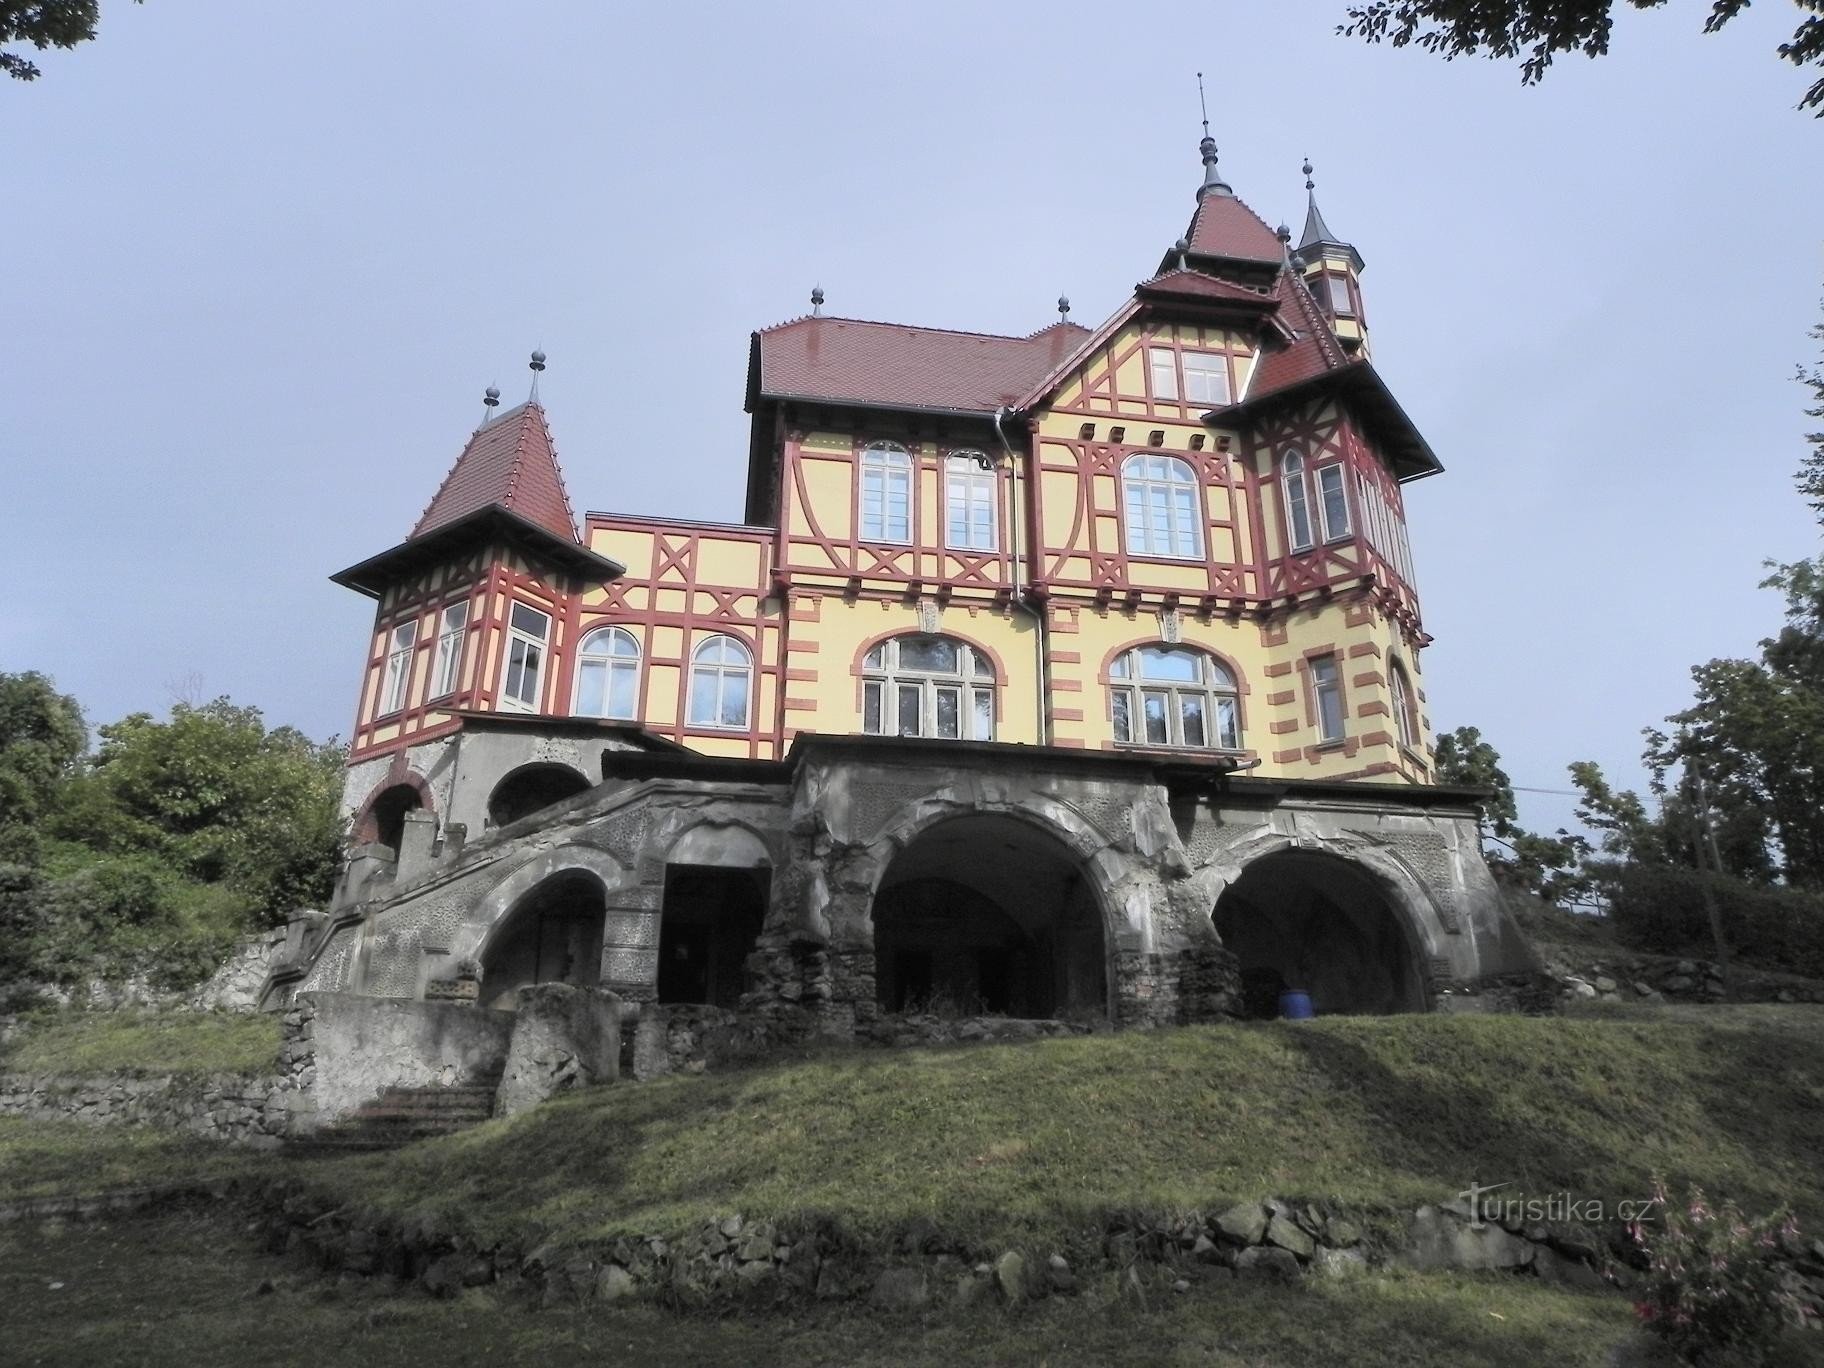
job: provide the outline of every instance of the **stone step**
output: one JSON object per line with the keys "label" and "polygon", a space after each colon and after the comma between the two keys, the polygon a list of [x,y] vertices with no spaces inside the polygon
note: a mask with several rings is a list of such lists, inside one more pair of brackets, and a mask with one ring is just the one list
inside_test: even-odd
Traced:
{"label": "stone step", "polygon": [[330,1127],[293,1143],[292,1149],[305,1154],[391,1149],[423,1139],[451,1134],[487,1120],[491,1115],[497,1081],[452,1086],[390,1087]]}

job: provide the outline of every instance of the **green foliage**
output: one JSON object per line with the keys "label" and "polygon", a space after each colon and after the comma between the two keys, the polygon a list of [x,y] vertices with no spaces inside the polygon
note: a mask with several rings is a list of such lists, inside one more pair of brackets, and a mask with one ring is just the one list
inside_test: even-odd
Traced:
{"label": "green foliage", "polygon": [[18,674],[0,674],[0,827],[26,825],[38,820],[51,804],[60,784],[68,777],[87,748],[88,738],[81,710],[73,698],[57,693],[50,679],[35,671]]}
{"label": "green foliage", "polygon": [[1619,938],[1631,947],[1660,954],[1710,956],[1713,945],[1704,894],[1707,887],[1718,908],[1730,952],[1761,965],[1813,977],[1824,977],[1824,897],[1813,891],[1779,886],[1756,887],[1739,879],[1667,863],[1614,866],[1596,875],[1609,895],[1610,916]]}
{"label": "green foliage", "polygon": [[[1616,0],[1431,0],[1372,0],[1349,7],[1339,33],[1402,47],[1412,42],[1447,59],[1480,55],[1495,59],[1511,59],[1524,53],[1522,82],[1529,85],[1540,81],[1556,56],[1579,51],[1593,58],[1608,52]],[[1778,45],[1778,56],[1800,67],[1824,64],[1824,0],[1793,0],[1804,13],[1790,41]],[[1703,29],[1715,33],[1746,8],[1750,0],[1714,0]],[[1816,108],[1824,118],[1824,80],[1823,76],[1811,85],[1799,102],[1799,108]],[[1636,9],[1660,8],[1667,0],[1627,0]]]}
{"label": "green foliage", "polygon": [[239,936],[327,898],[332,892],[342,828],[339,806],[343,751],[336,743],[318,745],[290,727],[267,730],[258,710],[219,699],[200,707],[179,703],[163,721],[142,713],[99,728],[100,749],[84,760],[86,734],[78,707],[38,674],[0,675],[0,880],[0,981],[17,977],[59,984],[144,973],[160,988],[179,988],[206,976]]}
{"label": "green foliage", "polygon": [[1788,1321],[1802,1321],[1802,1305],[1782,1284],[1782,1271],[1772,1257],[1782,1237],[1791,1241],[1797,1237],[1797,1222],[1784,1210],[1750,1222],[1732,1201],[1713,1206],[1698,1187],[1682,1202],[1672,1201],[1663,1182],[1655,1179],[1653,1223],[1634,1223],[1629,1232],[1649,1259],[1649,1270],[1634,1306],[1642,1322],[1688,1361],[1728,1351],[1738,1363],[1762,1363]]}
{"label": "green foliage", "polygon": [[[98,0],[0,0],[0,43],[28,43],[41,52],[49,48],[71,49],[95,38],[98,15]],[[0,51],[0,72],[21,80],[34,80],[40,75],[39,68],[28,59],[14,52]]]}

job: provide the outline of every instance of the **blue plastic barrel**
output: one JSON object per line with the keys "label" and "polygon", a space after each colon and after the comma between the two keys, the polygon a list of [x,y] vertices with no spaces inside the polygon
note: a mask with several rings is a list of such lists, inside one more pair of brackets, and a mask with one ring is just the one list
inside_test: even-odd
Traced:
{"label": "blue plastic barrel", "polygon": [[1279,994],[1279,1008],[1281,1017],[1289,1020],[1306,1020],[1315,1017],[1315,1010],[1309,993],[1302,989],[1286,989]]}

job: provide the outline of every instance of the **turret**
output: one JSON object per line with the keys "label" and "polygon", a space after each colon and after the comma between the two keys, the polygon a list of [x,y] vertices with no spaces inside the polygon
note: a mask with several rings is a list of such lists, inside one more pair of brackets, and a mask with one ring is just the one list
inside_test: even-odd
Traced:
{"label": "turret", "polygon": [[1340,343],[1352,355],[1368,356],[1369,347],[1360,282],[1364,261],[1355,247],[1336,236],[1325,221],[1315,199],[1312,163],[1307,160],[1302,167],[1308,196],[1308,213],[1294,260],[1301,263],[1305,281],[1324,312]]}

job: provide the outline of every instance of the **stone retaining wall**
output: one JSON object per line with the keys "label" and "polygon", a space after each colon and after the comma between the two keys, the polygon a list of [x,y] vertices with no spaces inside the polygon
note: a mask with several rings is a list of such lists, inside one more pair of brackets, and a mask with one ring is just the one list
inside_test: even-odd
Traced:
{"label": "stone retaining wall", "polygon": [[[1725,991],[1719,965],[1708,961],[1626,953],[1594,958],[1550,952],[1544,956],[1548,972],[1557,986],[1559,1001],[1618,1001],[1710,1003],[1724,1001]],[[1824,1003],[1824,984],[1791,975],[1734,964],[1732,1001],[1759,1003]]]}
{"label": "stone retaining wall", "polygon": [[198,1077],[76,1078],[47,1075],[0,1074],[0,1114],[69,1120],[93,1124],[147,1125],[177,1130],[229,1143],[267,1148],[276,1146],[288,1135],[304,1098],[290,1078],[272,1076],[216,1075]]}

